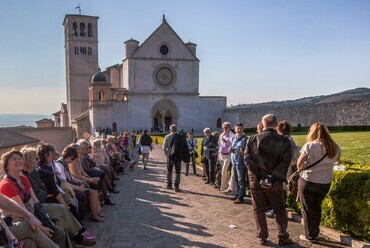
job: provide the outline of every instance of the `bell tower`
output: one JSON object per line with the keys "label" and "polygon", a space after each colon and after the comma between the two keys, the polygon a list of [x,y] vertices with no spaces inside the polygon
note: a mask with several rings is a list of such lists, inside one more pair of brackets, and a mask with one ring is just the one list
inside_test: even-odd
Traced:
{"label": "bell tower", "polygon": [[64,27],[65,43],[66,75],[67,97],[68,123],[71,127],[72,119],[82,112],[87,110],[89,105],[89,88],[92,76],[96,73],[98,67],[98,21],[99,17],[82,15],[66,15],[63,23]]}

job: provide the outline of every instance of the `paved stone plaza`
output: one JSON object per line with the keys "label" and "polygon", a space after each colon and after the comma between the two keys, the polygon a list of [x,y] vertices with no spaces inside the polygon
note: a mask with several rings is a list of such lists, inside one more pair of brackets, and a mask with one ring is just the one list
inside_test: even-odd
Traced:
{"label": "paved stone plaza", "polygon": [[[166,159],[158,145],[150,155],[148,170],[142,170],[141,163],[128,176],[120,176],[121,180],[116,181],[120,194],[112,195],[112,199],[116,206],[104,206],[103,211],[106,221],[101,223],[91,222],[87,223],[88,230],[92,231],[97,237],[97,247],[209,247],[213,248],[222,247],[259,247],[255,234],[255,228],[252,208],[248,197],[245,204],[237,205],[230,200],[231,196],[225,196],[209,185],[205,185],[201,177],[191,176],[185,177],[184,172],[185,167],[183,164],[180,188],[184,191],[180,194],[166,188]],[[299,236],[304,230],[301,224],[289,221],[288,231],[295,243],[289,247],[345,247],[327,238],[321,237],[319,242],[314,245],[299,241]],[[272,247],[278,246],[277,242],[275,221],[268,219],[270,234],[268,245]]]}

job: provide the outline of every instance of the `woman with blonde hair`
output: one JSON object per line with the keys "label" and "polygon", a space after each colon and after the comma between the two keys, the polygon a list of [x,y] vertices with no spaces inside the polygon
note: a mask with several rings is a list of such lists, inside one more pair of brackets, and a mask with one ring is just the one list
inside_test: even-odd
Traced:
{"label": "woman with blonde hair", "polygon": [[[315,123],[310,128],[309,133],[306,139],[307,142],[301,149],[297,164],[298,169],[302,169],[298,183],[298,195],[302,204],[302,214],[304,219],[305,235],[300,235],[300,239],[312,243],[317,241],[320,232],[319,228],[321,219],[321,204],[328,192],[333,178],[333,167],[340,157],[341,151],[339,146],[332,139],[328,129],[324,123]],[[305,170],[308,166],[316,164],[310,168]]]}

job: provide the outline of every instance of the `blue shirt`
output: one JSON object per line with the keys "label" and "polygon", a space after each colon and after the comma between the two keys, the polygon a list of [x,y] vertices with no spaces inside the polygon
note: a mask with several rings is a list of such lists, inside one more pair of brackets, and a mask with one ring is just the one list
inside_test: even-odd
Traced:
{"label": "blue shirt", "polygon": [[[231,154],[231,159],[233,166],[237,166],[239,168],[245,168],[244,161],[244,152],[246,145],[248,137],[247,136],[243,134],[243,136],[239,138],[235,137],[232,141],[232,145],[231,146],[233,150],[233,151]],[[236,151],[243,151],[243,155],[240,155],[236,154]]]}

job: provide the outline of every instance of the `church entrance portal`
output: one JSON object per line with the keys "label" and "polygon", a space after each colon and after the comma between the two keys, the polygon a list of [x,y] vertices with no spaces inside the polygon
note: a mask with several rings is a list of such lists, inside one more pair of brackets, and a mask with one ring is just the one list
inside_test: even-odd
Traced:
{"label": "church entrance portal", "polygon": [[179,112],[177,107],[176,104],[169,99],[167,98],[163,98],[165,99],[160,100],[155,104],[154,105],[152,109],[152,113],[153,127],[152,126],[153,131],[158,132],[168,131],[171,124],[177,124],[179,117]]}

